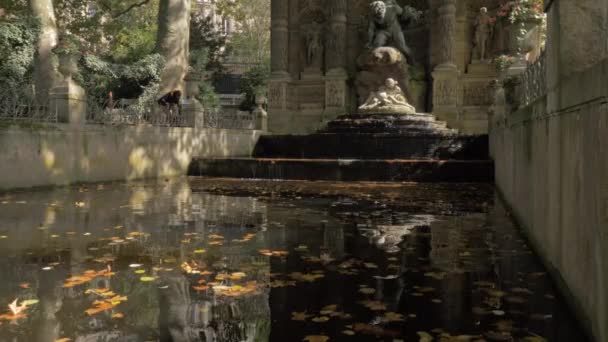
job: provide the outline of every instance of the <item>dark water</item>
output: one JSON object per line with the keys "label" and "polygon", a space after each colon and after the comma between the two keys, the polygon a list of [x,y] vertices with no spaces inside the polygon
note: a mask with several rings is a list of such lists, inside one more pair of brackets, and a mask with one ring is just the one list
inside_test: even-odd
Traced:
{"label": "dark water", "polygon": [[[0,341],[256,341],[524,341],[585,341],[540,263],[495,200],[492,189],[410,186],[411,197],[401,203],[363,193],[374,185],[362,185],[356,193],[319,197],[299,196],[295,190],[291,196],[273,196],[273,191],[256,189],[260,196],[239,196],[215,186],[209,194],[209,186],[194,186],[184,179],[170,182],[102,185],[0,195]],[[7,305],[17,299],[16,316]]]}

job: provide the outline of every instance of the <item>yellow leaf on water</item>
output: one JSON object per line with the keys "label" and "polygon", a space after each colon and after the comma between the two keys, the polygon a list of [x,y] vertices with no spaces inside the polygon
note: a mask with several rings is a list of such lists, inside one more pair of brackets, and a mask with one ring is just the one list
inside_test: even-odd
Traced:
{"label": "yellow leaf on water", "polygon": [[322,323],[326,322],[330,320],[330,318],[325,316],[319,316],[321,317],[316,317],[312,319],[312,321],[318,323]]}
{"label": "yellow leaf on water", "polygon": [[140,269],[133,272],[136,274],[142,274],[146,273],[146,271],[142,269]]}
{"label": "yellow leaf on water", "polygon": [[193,252],[196,254],[202,254],[206,252],[206,250],[202,249],[198,249]]}
{"label": "yellow leaf on water", "polygon": [[433,341],[433,337],[429,333],[422,331],[418,332],[417,333],[419,337],[420,337],[419,342],[429,342]]}
{"label": "yellow leaf on water", "polygon": [[144,276],[146,277],[142,277],[139,279],[143,282],[151,282],[157,279],[154,277]]}
{"label": "yellow leaf on water", "polygon": [[355,332],[351,330],[345,330],[341,332],[343,333],[343,334],[351,336],[355,335]]}
{"label": "yellow leaf on water", "polygon": [[366,287],[364,287],[359,289],[359,292],[365,294],[373,294],[377,291],[375,289]]}
{"label": "yellow leaf on water", "polygon": [[291,320],[298,321],[304,321],[310,317],[312,316],[310,315],[309,315],[305,312],[292,312],[292,316]]}
{"label": "yellow leaf on water", "polygon": [[24,300],[22,303],[22,305],[26,306],[26,307],[34,305],[40,302],[38,301],[40,300],[34,299],[30,299],[28,300]]}
{"label": "yellow leaf on water", "polygon": [[329,341],[329,337],[322,335],[309,335],[304,338],[303,341],[310,342],[325,342]]}
{"label": "yellow leaf on water", "polygon": [[115,319],[120,319],[124,318],[124,314],[120,313],[116,313],[111,316],[111,317]]}

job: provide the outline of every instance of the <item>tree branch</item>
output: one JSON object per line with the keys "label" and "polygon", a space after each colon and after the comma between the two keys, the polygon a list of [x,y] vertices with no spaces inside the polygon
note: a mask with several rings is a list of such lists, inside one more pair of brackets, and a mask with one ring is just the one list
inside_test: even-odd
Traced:
{"label": "tree branch", "polygon": [[115,19],[127,13],[135,8],[138,8],[143,6],[149,3],[151,1],[149,0],[144,0],[140,2],[133,4],[126,9],[112,16]]}
{"label": "tree branch", "polygon": [[113,20],[114,19],[118,18],[126,14],[132,10],[136,8],[142,7],[150,2],[150,0],[142,0],[142,1],[131,5],[127,8],[124,10],[117,13],[113,13],[114,11],[110,5],[109,5],[104,1],[100,1],[99,3],[103,8],[109,12]]}

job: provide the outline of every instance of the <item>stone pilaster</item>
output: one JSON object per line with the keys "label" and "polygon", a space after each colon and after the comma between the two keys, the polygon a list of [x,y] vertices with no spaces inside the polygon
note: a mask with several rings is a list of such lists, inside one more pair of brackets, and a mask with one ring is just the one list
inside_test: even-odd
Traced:
{"label": "stone pilaster", "polygon": [[438,18],[437,23],[440,37],[438,57],[438,64],[435,70],[442,69],[457,69],[455,56],[456,50],[456,22],[457,24],[456,15],[456,0],[442,0],[439,8],[438,9]]}
{"label": "stone pilaster", "polygon": [[68,123],[74,125],[83,125],[86,123],[87,109],[87,102],[85,90],[69,78],[69,79],[59,86],[52,89],[50,93],[50,110],[56,113],[58,123]]}
{"label": "stone pilaster", "polygon": [[330,4],[331,8],[331,16],[330,20],[331,30],[326,57],[327,72],[326,77],[325,111],[327,115],[326,120],[341,114],[346,114],[348,103],[348,88],[347,81],[348,77],[346,55],[347,49],[346,45],[347,39],[347,0],[331,0]]}
{"label": "stone pilaster", "polygon": [[456,51],[456,0],[441,0],[438,10],[437,26],[439,42],[437,53],[437,65],[433,72],[433,113],[437,115],[440,119],[448,122],[451,127],[457,126],[458,117],[459,81],[459,72],[456,63],[455,53]]}
{"label": "stone pilaster", "polygon": [[283,78],[288,80],[289,76],[288,70],[289,52],[289,35],[288,28],[289,6],[289,0],[272,0],[271,5],[271,18],[272,22],[271,27],[271,64],[272,78],[277,79]]}
{"label": "stone pilaster", "polygon": [[289,66],[289,21],[290,5],[294,0],[271,0],[271,75],[269,83],[268,105],[269,111],[269,122],[270,130],[277,133],[289,131],[290,119],[287,106],[288,102],[287,91],[289,83],[291,80]]}
{"label": "stone pilaster", "polygon": [[326,62],[328,73],[328,75],[346,77],[346,69],[347,65],[346,60],[347,24],[347,0],[330,0],[331,12],[330,25],[331,29],[326,56]]}

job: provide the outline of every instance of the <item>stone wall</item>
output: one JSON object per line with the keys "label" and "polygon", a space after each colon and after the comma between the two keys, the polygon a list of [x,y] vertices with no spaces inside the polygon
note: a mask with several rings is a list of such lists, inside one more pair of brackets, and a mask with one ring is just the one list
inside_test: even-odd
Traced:
{"label": "stone wall", "polygon": [[[496,163],[496,183],[505,200],[566,294],[588,332],[598,341],[608,341],[608,229],[608,82],[608,60],[605,52],[602,59],[597,58],[604,46],[589,47],[591,54],[579,52],[580,64],[569,48],[577,48],[571,43],[576,36],[586,41],[599,39],[586,36],[599,34],[594,22],[598,22],[596,5],[605,6],[602,2],[555,0],[549,16],[549,33],[546,55],[546,94],[525,107],[504,114],[497,110],[490,124],[491,151]],[[587,25],[573,22],[569,31],[562,19],[572,10],[573,5],[583,17],[587,15],[596,18]],[[608,42],[605,24],[602,41]]]}
{"label": "stone wall", "polygon": [[185,175],[193,157],[201,157],[250,156],[261,131],[241,130],[207,129],[160,127],[144,126],[100,126],[96,125],[72,126],[64,124],[31,127],[0,127],[0,190],[39,186],[65,185],[82,182],[93,182],[150,178]]}

